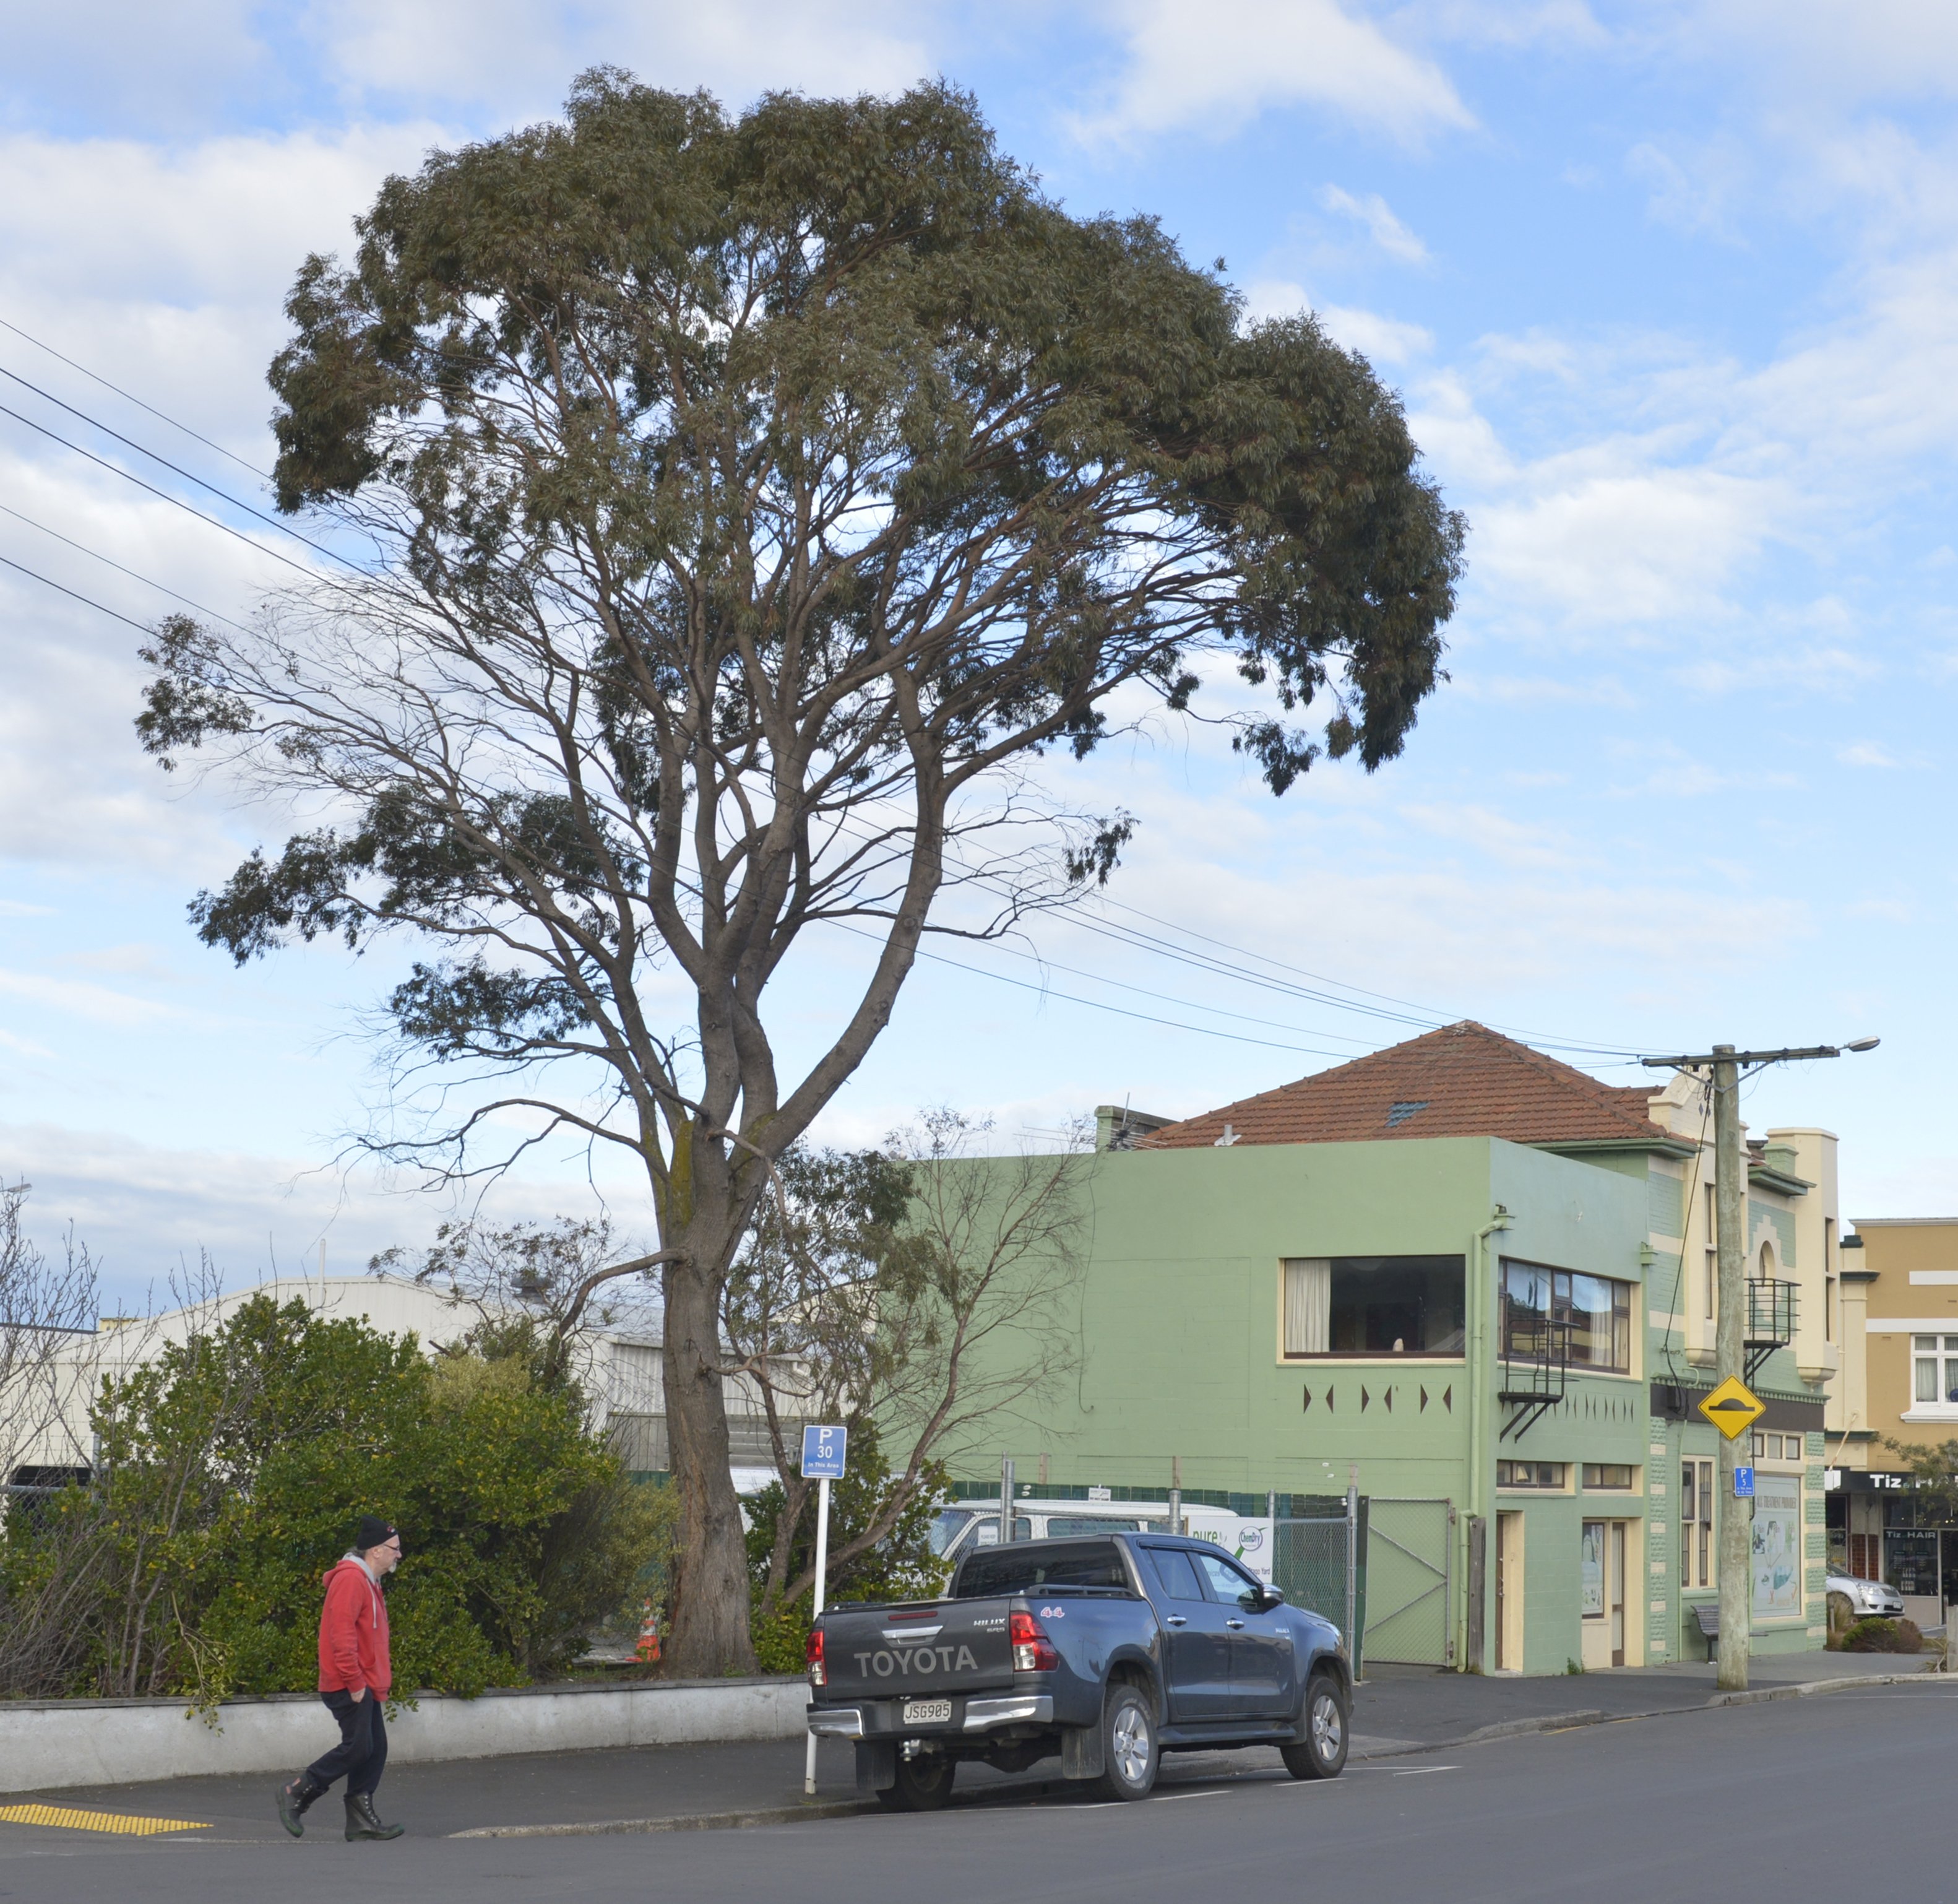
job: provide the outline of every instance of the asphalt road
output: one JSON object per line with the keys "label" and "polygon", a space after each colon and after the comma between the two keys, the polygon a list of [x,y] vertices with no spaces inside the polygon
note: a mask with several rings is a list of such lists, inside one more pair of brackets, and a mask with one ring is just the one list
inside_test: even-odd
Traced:
{"label": "asphalt road", "polygon": [[[1933,1900],[1958,1896],[1940,1833],[1904,1825],[1944,1816],[1958,1718],[1958,1690],[1936,1681],[1529,1735],[1352,1767],[1338,1782],[1301,1785],[1266,1771],[1176,1786],[1142,1805],[1097,1804],[1077,1796],[962,1806],[934,1816],[856,1816],[733,1831],[493,1839],[411,1836],[391,1844],[349,1845],[322,1829],[299,1842],[201,1832],[141,1839],[0,1823],[0,1900],[201,1904],[261,1899],[489,1904],[506,1899],[787,1900],[815,1904],[925,1896],[933,1904],[991,1904],[1002,1896],[1076,1904],[1228,1904],[1234,1898],[1430,1896],[1515,1904],[1583,1893],[1602,1899],[1818,1896],[1842,1864],[1846,1766],[1882,1839],[1885,1891]],[[337,1826],[338,1806],[329,1800],[322,1825]]]}

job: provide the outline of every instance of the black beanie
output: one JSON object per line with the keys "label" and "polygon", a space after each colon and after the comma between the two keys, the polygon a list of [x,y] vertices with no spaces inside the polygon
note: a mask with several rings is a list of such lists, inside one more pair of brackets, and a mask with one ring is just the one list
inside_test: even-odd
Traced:
{"label": "black beanie", "polygon": [[354,1549],[360,1553],[381,1545],[394,1536],[396,1530],[393,1525],[372,1514],[361,1516],[353,1543]]}

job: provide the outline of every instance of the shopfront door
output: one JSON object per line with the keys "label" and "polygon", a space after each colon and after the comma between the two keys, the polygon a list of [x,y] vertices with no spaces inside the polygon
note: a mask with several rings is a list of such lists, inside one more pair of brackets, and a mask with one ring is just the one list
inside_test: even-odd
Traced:
{"label": "shopfront door", "polygon": [[1521,1671],[1523,1665],[1523,1515],[1517,1511],[1497,1515],[1496,1601],[1496,1664],[1498,1671]]}
{"label": "shopfront door", "polygon": [[1612,1666],[1622,1667],[1627,1664],[1626,1642],[1626,1524],[1620,1520],[1608,1523],[1608,1585]]}

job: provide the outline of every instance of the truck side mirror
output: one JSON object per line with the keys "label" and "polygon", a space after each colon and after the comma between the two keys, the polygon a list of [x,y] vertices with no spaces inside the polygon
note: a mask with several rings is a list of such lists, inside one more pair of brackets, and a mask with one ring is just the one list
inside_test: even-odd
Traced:
{"label": "truck side mirror", "polygon": [[1271,1583],[1263,1583],[1257,1588],[1255,1611],[1267,1612],[1285,1603],[1286,1595],[1282,1589]]}

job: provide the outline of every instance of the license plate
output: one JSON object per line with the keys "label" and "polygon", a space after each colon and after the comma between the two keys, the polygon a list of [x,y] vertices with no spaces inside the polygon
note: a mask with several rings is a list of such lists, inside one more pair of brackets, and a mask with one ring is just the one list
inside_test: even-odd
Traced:
{"label": "license plate", "polygon": [[952,1702],[949,1700],[907,1700],[902,1706],[902,1722],[907,1725],[946,1724],[952,1719]]}

